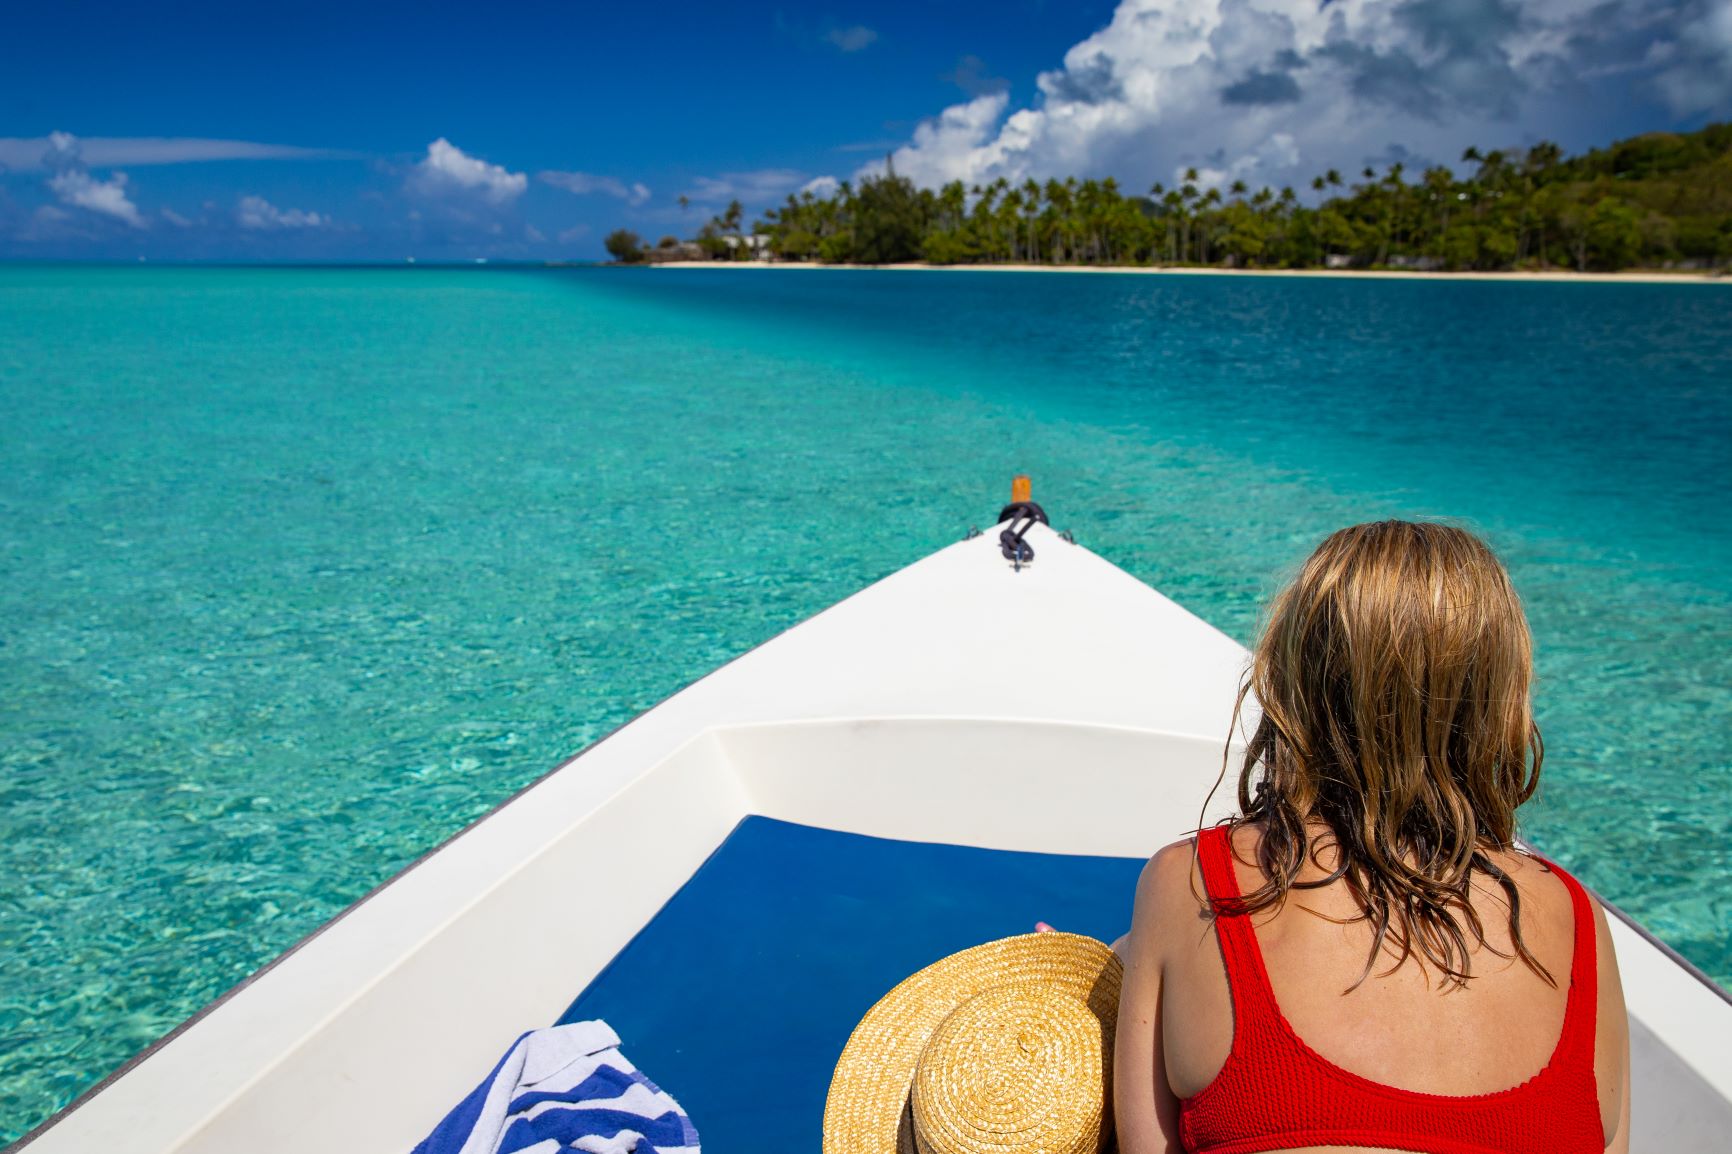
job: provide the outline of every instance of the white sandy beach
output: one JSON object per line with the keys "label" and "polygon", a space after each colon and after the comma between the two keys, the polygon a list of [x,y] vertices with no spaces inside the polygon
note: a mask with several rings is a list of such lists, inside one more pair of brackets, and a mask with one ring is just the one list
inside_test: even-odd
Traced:
{"label": "white sandy beach", "polygon": [[1305,269],[1238,269],[1195,267],[1097,266],[1016,264],[935,265],[920,263],[872,265],[755,261],[681,261],[652,264],[648,267],[664,269],[712,268],[742,270],[795,270],[814,271],[840,269],[958,273],[1040,272],[1044,273],[1243,277],[1268,277],[1409,280],[1653,284],[1715,284],[1732,286],[1732,276],[1685,272],[1639,271],[1620,273],[1581,273],[1559,270],[1536,272],[1435,272]]}

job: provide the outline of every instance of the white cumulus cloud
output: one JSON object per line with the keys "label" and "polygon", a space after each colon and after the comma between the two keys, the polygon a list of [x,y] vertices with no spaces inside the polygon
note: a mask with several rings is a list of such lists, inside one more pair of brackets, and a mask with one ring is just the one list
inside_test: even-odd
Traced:
{"label": "white cumulus cloud", "polygon": [[[983,94],[944,110],[940,115],[918,125],[910,144],[895,151],[892,158],[898,171],[921,185],[935,186],[957,178],[971,183],[1001,174],[1023,176],[1004,163],[1006,148],[997,141],[1000,118],[1009,104],[1008,92],[1001,91]],[[883,166],[874,162],[861,171],[877,171]],[[1024,112],[1017,115],[1027,117],[1038,115]]]}
{"label": "white cumulus cloud", "polygon": [[544,171],[537,174],[538,180],[576,195],[601,194],[615,197],[635,206],[641,205],[650,199],[652,192],[645,184],[638,182],[628,184],[616,178],[574,171]]}
{"label": "white cumulus cloud", "polygon": [[82,169],[69,168],[59,172],[49,180],[48,187],[62,203],[119,220],[134,228],[145,229],[149,224],[126,193],[128,180],[124,173],[115,173],[107,180],[98,180]]}
{"label": "white cumulus cloud", "polygon": [[299,209],[280,209],[263,198],[255,195],[241,197],[235,212],[236,222],[241,229],[263,231],[307,229],[326,227],[332,223],[328,216]]}
{"label": "white cumulus cloud", "polygon": [[1683,115],[1732,109],[1732,0],[1627,0],[1613,7],[1594,0],[1329,0],[1324,4],[1275,0],[1121,0],[1108,25],[1068,49],[1060,67],[1037,76],[1038,99],[1015,109],[1004,92],[985,91],[926,120],[892,157],[896,170],[922,184],[1114,174],[1138,189],[1194,165],[1214,180],[1300,184],[1329,166],[1355,173],[1364,164],[1403,158],[1409,164],[1454,162],[1467,144],[1497,147],[1587,131],[1584,110],[1622,98],[1614,88],[1596,89],[1601,77],[1630,84]]}
{"label": "white cumulus cloud", "polygon": [[527,189],[528,179],[524,174],[511,172],[501,166],[470,156],[442,137],[429,144],[426,157],[415,165],[410,178],[411,186],[421,193],[434,196],[456,194],[477,196],[491,204],[502,205],[512,202]]}

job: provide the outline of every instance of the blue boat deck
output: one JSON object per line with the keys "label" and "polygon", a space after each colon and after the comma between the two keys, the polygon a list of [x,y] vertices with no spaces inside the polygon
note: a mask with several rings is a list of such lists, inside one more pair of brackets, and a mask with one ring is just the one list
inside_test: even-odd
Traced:
{"label": "blue boat deck", "polygon": [[1126,930],[1141,860],[1000,851],[864,837],[753,816],[743,820],[710,858],[572,1004],[559,1021],[604,1018],[618,1031],[624,1052],[687,1109],[709,1154],[818,1151],[825,1097],[834,1063],[854,1026],[871,1005],[904,977],[945,955],[982,942],[1032,930],[1036,920],[1110,941]]}

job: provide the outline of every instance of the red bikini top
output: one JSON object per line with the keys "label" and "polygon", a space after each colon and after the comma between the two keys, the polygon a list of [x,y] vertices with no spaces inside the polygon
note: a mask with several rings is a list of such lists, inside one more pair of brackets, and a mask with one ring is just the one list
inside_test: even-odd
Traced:
{"label": "red bikini top", "polygon": [[1227,826],[1205,830],[1197,839],[1203,883],[1216,909],[1215,924],[1231,992],[1234,1024],[1230,1054],[1216,1078],[1201,1093],[1180,1102],[1180,1129],[1184,1148],[1194,1154],[1241,1154],[1319,1145],[1380,1146],[1437,1154],[1602,1154],[1605,1146],[1594,1067],[1597,999],[1596,930],[1589,899],[1578,882],[1556,866],[1550,866],[1569,888],[1574,906],[1575,938],[1564,1024],[1554,1052],[1544,1069],[1512,1089],[1472,1096],[1435,1095],[1386,1086],[1343,1069],[1314,1052],[1295,1032],[1277,1005],[1249,914],[1225,912],[1240,895]]}

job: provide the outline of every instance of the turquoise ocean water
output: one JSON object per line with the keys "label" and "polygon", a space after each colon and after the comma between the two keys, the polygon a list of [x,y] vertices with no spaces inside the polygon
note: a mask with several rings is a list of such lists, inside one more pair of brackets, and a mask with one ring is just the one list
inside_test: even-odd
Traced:
{"label": "turquoise ocean water", "polygon": [[990,518],[1021,470],[1061,528],[1239,638],[1250,640],[1261,600],[1329,529],[1384,515],[1448,517],[1485,532],[1509,561],[1537,631],[1547,778],[1527,833],[1720,980],[1732,981],[1732,288],[1711,287],[890,272],[7,268],[0,282],[0,1139],[16,1136],[389,875],[570,753],[726,659]]}

